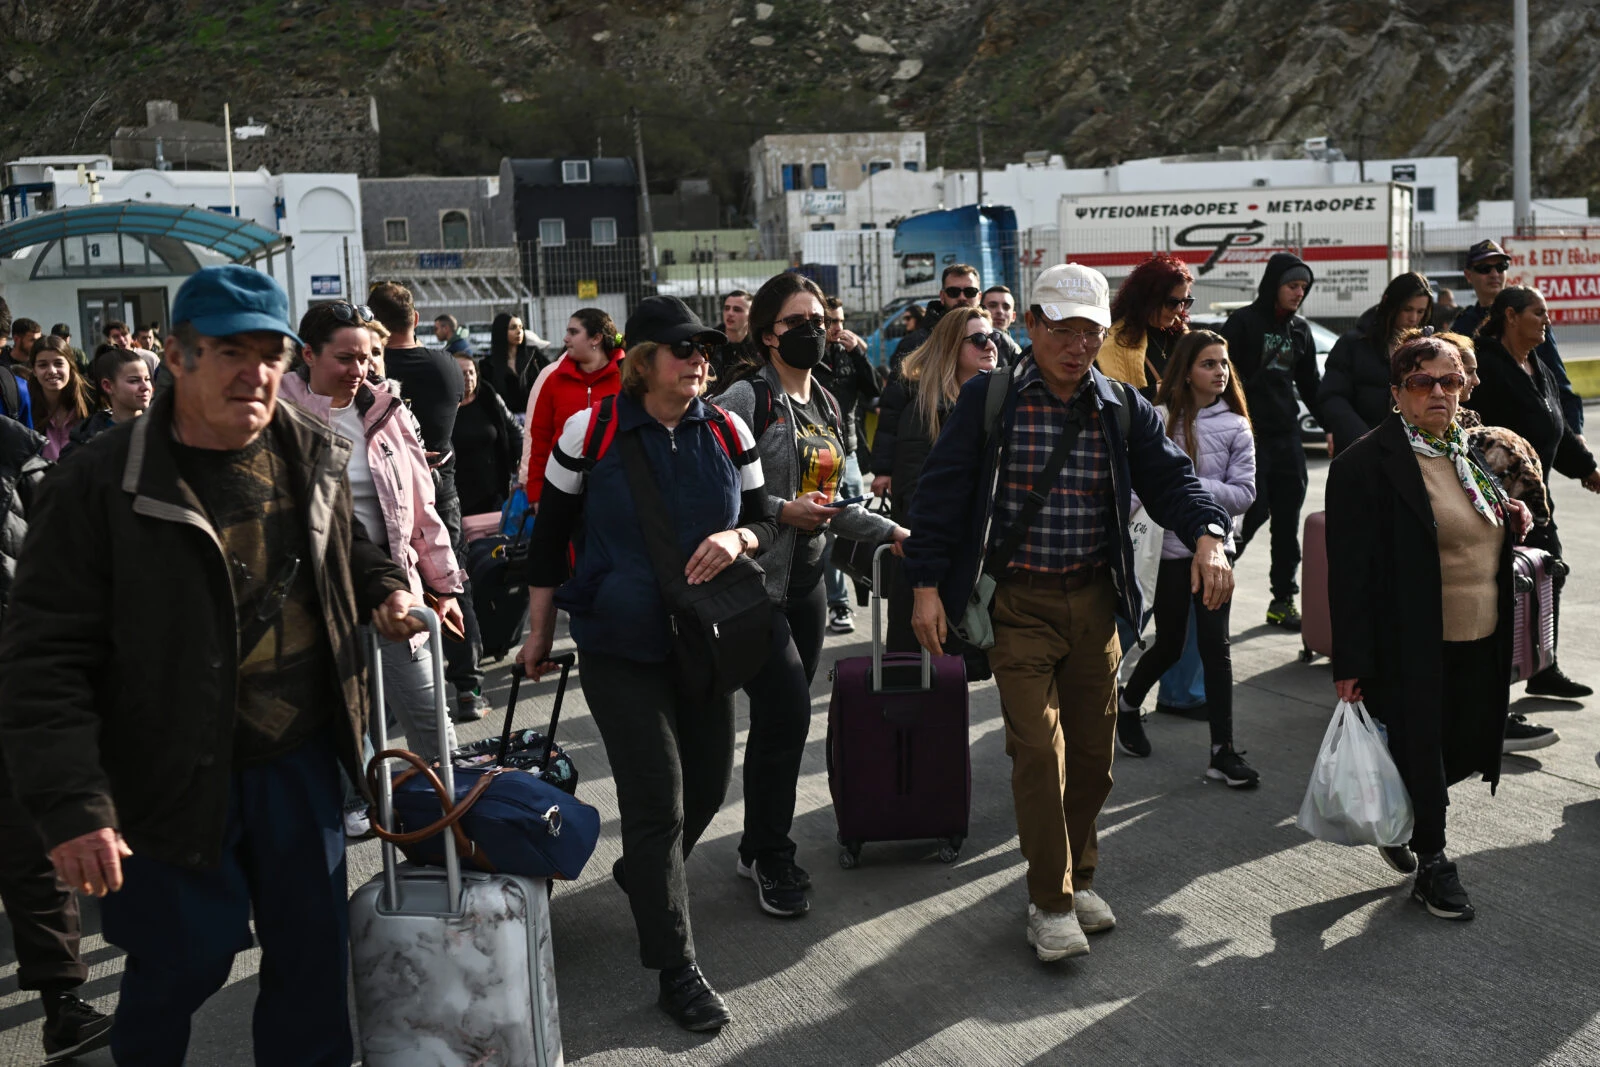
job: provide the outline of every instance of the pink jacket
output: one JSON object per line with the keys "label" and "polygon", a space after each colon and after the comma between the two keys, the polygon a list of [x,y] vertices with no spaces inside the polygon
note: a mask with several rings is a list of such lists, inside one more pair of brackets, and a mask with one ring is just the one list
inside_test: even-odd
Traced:
{"label": "pink jacket", "polygon": [[[467,575],[458,565],[452,549],[449,532],[435,508],[434,483],[419,438],[406,415],[404,403],[386,382],[383,389],[364,384],[354,403],[363,407],[367,454],[385,523],[392,560],[404,571],[413,594],[422,597],[424,581],[435,594],[460,594]],[[312,393],[306,379],[298,372],[285,373],[280,388],[281,397],[326,423],[330,421],[331,399]],[[414,648],[422,643],[414,639]]]}

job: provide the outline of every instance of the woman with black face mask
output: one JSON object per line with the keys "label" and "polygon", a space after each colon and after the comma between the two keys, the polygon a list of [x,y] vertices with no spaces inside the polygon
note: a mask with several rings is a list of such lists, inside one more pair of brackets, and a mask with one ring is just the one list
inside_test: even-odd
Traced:
{"label": "woman with black face mask", "polygon": [[779,533],[760,558],[769,595],[781,607],[774,620],[774,649],[764,669],[745,689],[752,711],[745,760],[745,821],[736,870],[756,883],[760,907],[769,914],[790,918],[808,911],[809,876],[795,864],[796,847],[789,834],[795,808],[797,778],[811,717],[810,685],[817,669],[826,622],[824,533],[872,543],[905,540],[909,531],[857,504],[834,505],[845,456],[841,413],[835,398],[811,376],[825,351],[824,295],[814,282],[796,273],[772,277],[757,293],[750,309],[750,340],[758,352],[759,368],[726,389],[716,402],[742,418],[755,437]]}

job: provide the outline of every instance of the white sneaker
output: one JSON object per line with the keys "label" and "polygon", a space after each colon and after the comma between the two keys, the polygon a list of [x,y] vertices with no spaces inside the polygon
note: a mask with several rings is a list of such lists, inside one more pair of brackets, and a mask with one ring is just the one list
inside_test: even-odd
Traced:
{"label": "white sneaker", "polygon": [[371,824],[367,809],[360,809],[344,813],[344,831],[347,838],[358,840],[368,837],[372,834]]}
{"label": "white sneaker", "polygon": [[1075,914],[1084,933],[1095,933],[1109,930],[1115,927],[1116,921],[1114,914],[1102,897],[1091,889],[1074,890],[1073,898]]}
{"label": "white sneaker", "polygon": [[1041,961],[1050,962],[1073,956],[1087,954],[1090,950],[1087,938],[1074,912],[1058,913],[1042,911],[1030,902],[1028,910],[1027,939]]}

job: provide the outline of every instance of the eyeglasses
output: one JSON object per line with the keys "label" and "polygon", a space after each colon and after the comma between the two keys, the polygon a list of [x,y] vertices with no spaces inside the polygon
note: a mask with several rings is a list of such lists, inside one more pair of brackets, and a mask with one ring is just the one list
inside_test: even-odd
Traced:
{"label": "eyeglasses", "polygon": [[1098,327],[1086,331],[1082,331],[1069,327],[1055,327],[1043,325],[1044,332],[1063,339],[1068,344],[1079,343],[1093,347],[1102,343],[1106,335],[1106,329]]}
{"label": "eyeglasses", "polygon": [[784,326],[786,330],[797,330],[809,325],[814,329],[821,330],[825,328],[825,318],[820,315],[810,315],[797,314],[777,319],[776,323]]}
{"label": "eyeglasses", "polygon": [[1190,297],[1180,298],[1166,298],[1164,302],[1165,306],[1168,310],[1175,310],[1181,308],[1186,310],[1192,307],[1196,301],[1191,295]]}
{"label": "eyeglasses", "polygon": [[1430,395],[1437,384],[1447,395],[1456,395],[1465,386],[1466,378],[1460,373],[1449,373],[1437,377],[1424,373],[1418,373],[1407,376],[1402,383],[1404,389],[1409,393],[1416,396]]}
{"label": "eyeglasses", "polygon": [[691,360],[697,354],[709,360],[711,346],[703,341],[691,339],[676,342],[669,346],[671,352],[674,357],[681,360]]}
{"label": "eyeglasses", "polygon": [[974,334],[970,334],[965,337],[965,341],[977,349],[983,349],[987,347],[999,348],[1001,334],[997,332],[980,332]]}
{"label": "eyeglasses", "polygon": [[1470,268],[1476,274],[1487,275],[1493,273],[1499,273],[1504,274],[1508,272],[1509,268],[1509,263],[1497,261],[1496,262],[1486,263],[1475,265]]}
{"label": "eyeglasses", "polygon": [[370,307],[364,304],[356,305],[341,301],[328,305],[330,311],[338,321],[349,324],[362,325],[376,321],[375,316]]}
{"label": "eyeglasses", "polygon": [[952,299],[963,298],[971,299],[979,296],[980,290],[975,287],[966,287],[950,286],[944,288],[943,292],[948,297]]}

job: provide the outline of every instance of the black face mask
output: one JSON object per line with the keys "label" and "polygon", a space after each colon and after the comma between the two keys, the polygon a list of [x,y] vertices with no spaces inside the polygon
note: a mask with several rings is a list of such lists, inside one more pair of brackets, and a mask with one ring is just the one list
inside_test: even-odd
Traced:
{"label": "black face mask", "polygon": [[778,352],[785,363],[798,370],[808,370],[816,366],[823,358],[827,341],[825,331],[805,326],[787,331],[778,338]]}

